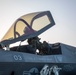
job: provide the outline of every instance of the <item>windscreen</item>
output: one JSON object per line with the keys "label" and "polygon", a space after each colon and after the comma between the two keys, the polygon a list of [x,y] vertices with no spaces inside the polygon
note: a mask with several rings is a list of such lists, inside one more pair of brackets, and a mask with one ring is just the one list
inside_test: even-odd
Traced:
{"label": "windscreen", "polygon": [[[54,25],[54,22],[50,12],[49,11],[44,11],[44,12],[35,12],[35,13],[28,14],[20,17],[21,17],[15,21],[15,23],[11,26],[11,28],[8,30],[8,32],[5,34],[5,36],[2,38],[2,42],[3,40],[12,40],[13,39],[19,38],[19,37],[24,36],[26,37],[27,36],[31,37],[30,35],[33,35],[34,38],[34,33],[37,33],[38,31],[41,31],[40,33],[44,32],[45,30],[48,29],[49,27],[46,26],[50,25],[50,28],[52,25]],[[45,29],[43,31],[40,30]],[[46,27],[47,27],[47,28]],[[37,35],[37,34],[36,35]],[[28,38],[28,37],[27,37]]]}

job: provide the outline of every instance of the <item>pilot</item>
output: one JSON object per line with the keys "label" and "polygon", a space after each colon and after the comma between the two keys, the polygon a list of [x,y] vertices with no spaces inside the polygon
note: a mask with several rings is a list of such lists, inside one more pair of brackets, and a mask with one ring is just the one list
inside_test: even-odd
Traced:
{"label": "pilot", "polygon": [[38,49],[39,50],[39,54],[42,55],[48,55],[50,52],[50,48],[49,44],[45,41],[44,40],[42,44],[39,40],[41,39],[37,37],[32,37],[34,38],[29,38],[27,41],[29,45],[33,48],[32,51],[32,52],[36,54],[36,50]]}
{"label": "pilot", "polygon": [[45,41],[43,41],[40,52],[40,54],[44,55],[48,55],[50,52],[50,48],[49,44]]}
{"label": "pilot", "polygon": [[27,40],[28,44],[32,47],[34,51],[32,52],[36,53],[37,48],[39,51],[41,43],[39,40],[41,39],[37,37],[33,37],[31,38],[30,38]]}

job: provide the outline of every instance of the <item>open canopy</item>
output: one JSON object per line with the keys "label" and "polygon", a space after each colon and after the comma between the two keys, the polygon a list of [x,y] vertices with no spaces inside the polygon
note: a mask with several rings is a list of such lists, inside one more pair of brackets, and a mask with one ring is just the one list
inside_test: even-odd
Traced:
{"label": "open canopy", "polygon": [[2,39],[1,42],[2,40],[1,44],[2,42],[5,46],[6,45],[17,42],[17,41],[21,41],[29,38],[37,36],[49,28],[55,24],[51,14],[50,11],[45,11],[43,12],[37,12],[29,14],[22,16],[18,19],[16,21],[11,27]]}

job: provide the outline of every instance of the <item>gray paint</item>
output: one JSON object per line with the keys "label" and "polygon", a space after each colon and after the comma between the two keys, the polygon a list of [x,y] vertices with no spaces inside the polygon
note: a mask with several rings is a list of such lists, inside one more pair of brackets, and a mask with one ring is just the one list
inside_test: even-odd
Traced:
{"label": "gray paint", "polygon": [[31,62],[42,63],[40,62],[45,63],[43,62],[52,63],[76,63],[76,48],[74,47],[63,44],[59,44],[61,45],[61,48],[62,54],[58,55],[60,54],[56,55],[39,55],[27,53],[20,52],[10,51],[6,51],[0,50],[0,62]]}

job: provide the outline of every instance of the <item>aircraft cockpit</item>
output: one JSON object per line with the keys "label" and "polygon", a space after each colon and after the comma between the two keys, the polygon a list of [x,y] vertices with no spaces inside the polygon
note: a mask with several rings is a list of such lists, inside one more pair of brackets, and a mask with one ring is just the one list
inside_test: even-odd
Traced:
{"label": "aircraft cockpit", "polygon": [[[14,51],[23,52],[35,54],[44,55],[57,54],[55,53],[60,54],[61,54],[60,44],[59,43],[57,44],[48,44],[46,41],[40,42],[40,38],[37,36],[39,35],[54,25],[55,25],[55,23],[51,14],[50,11],[46,11],[42,12],[38,12],[32,13],[25,15],[21,16],[20,18],[16,20],[8,31],[2,39],[1,42],[1,48],[4,47],[6,47],[6,50]],[[16,47],[13,47],[9,48],[9,45],[16,42],[20,41],[23,42],[25,40],[27,39],[28,45],[20,45]]]}

